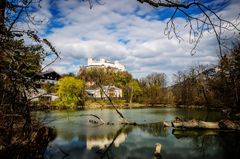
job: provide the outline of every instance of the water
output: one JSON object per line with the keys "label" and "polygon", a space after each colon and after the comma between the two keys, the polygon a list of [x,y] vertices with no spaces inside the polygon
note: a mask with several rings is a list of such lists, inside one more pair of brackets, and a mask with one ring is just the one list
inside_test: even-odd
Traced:
{"label": "water", "polygon": [[[74,158],[91,159],[104,158],[125,159],[129,158],[144,159],[149,159],[154,158],[155,144],[159,142],[162,146],[160,158],[167,159],[172,159],[176,158],[181,159],[200,159],[204,158],[208,159],[215,158],[221,159],[230,158],[237,158],[240,154],[240,133],[232,132],[222,132],[210,130],[175,130],[171,128],[163,128],[161,124],[150,126],[125,126],[118,124],[110,125],[90,124],[89,119],[96,120],[96,118],[81,115],[86,114],[95,114],[101,117],[104,121],[118,123],[119,119],[118,114],[112,109],[96,109],[94,110],[66,111],[52,111],[47,113],[37,112],[35,115],[50,126],[55,127],[57,131],[57,136],[54,140],[50,142],[44,155],[45,159],[50,158]],[[126,118],[130,121],[134,121],[138,123],[147,123],[165,121],[172,121],[176,116],[187,119],[196,119],[208,121],[219,121],[222,117],[219,112],[212,112],[204,110],[166,108],[145,108],[143,109],[121,109],[121,111]]]}

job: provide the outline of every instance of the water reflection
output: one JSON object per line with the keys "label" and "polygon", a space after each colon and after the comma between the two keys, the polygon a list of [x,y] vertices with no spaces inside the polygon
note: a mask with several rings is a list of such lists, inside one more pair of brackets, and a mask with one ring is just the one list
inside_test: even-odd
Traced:
{"label": "water reflection", "polygon": [[[89,151],[90,150],[95,147],[102,149],[106,147],[112,143],[113,139],[112,137],[104,136],[99,137],[98,135],[98,137],[94,136],[88,136],[86,140],[86,147]],[[120,133],[116,139],[115,139],[114,143],[113,143],[115,147],[119,147],[119,145],[125,141],[127,137],[127,134],[123,133],[121,133],[121,135]]]}
{"label": "water reflection", "polygon": [[[86,113],[85,111],[69,113],[69,117],[63,118],[67,114],[63,112],[51,112],[48,116],[48,120],[57,119],[50,123],[48,124],[55,127],[57,131],[57,138],[48,145],[48,149],[45,153],[45,158],[76,158],[89,159],[106,158],[123,159],[127,158],[146,159],[155,158],[154,153],[156,143],[161,143],[161,158],[166,159],[176,158],[181,159],[189,159],[216,158],[220,159],[235,158],[240,155],[240,134],[237,132],[230,132],[194,130],[187,131],[177,130],[170,128],[164,128],[161,123],[154,124],[150,124],[143,126],[127,126],[123,127],[117,124],[113,125],[103,125],[99,126],[90,124],[87,119],[79,117],[79,114]],[[155,109],[155,114],[152,109],[135,109],[128,111],[123,110],[123,112],[128,118],[144,123],[151,121],[164,121],[161,119],[174,119],[175,116],[179,116],[184,118],[191,117],[189,112],[183,111],[177,112],[175,109],[171,110],[170,109],[162,110]],[[95,113],[102,114],[105,121],[111,121],[117,117],[110,116],[111,110],[101,112],[98,110],[93,110],[89,113],[97,114]],[[206,118],[202,111],[201,111],[199,116],[195,110],[194,114],[198,117]],[[212,116],[207,119],[214,122],[219,116],[215,118]],[[142,115],[145,110],[145,116]],[[60,115],[61,119],[58,119]]]}
{"label": "water reflection", "polygon": [[157,136],[162,137],[167,137],[169,135],[168,128],[164,127],[162,121],[161,123],[159,122],[160,123],[145,124],[147,125],[139,126],[139,128],[144,132],[146,132],[154,136],[159,137]]}
{"label": "water reflection", "polygon": [[191,144],[192,148],[191,153],[195,154],[195,158],[218,158],[222,159],[227,158],[238,158],[238,157],[240,153],[240,136],[239,132],[227,132],[208,130],[200,130],[196,131],[192,130],[187,131],[179,130],[175,130],[174,129],[173,134],[178,140],[179,141],[184,141],[189,140],[190,145]]}

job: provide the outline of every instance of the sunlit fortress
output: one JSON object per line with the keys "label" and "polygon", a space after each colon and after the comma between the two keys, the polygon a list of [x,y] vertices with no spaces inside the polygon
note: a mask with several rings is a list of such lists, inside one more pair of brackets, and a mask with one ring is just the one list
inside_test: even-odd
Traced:
{"label": "sunlit fortress", "polygon": [[98,67],[105,68],[110,68],[115,69],[121,71],[126,71],[126,69],[124,65],[120,63],[118,62],[120,61],[113,61],[115,62],[109,61],[107,60],[102,58],[98,60],[94,60],[93,58],[88,58],[88,62],[86,68],[96,68],[94,67],[100,68]]}

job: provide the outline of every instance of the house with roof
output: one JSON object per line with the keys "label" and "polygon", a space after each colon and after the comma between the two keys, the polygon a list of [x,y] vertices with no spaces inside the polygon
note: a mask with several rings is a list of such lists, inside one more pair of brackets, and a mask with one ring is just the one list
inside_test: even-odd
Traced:
{"label": "house with roof", "polygon": [[92,89],[87,89],[86,92],[88,93],[89,97],[98,98],[107,98],[107,96],[110,97],[118,98],[122,98],[123,96],[122,89],[115,86],[101,86],[103,87],[99,87]]}
{"label": "house with roof", "polygon": [[51,84],[49,85],[54,86],[61,77],[61,75],[60,75],[52,69],[50,69],[48,70],[37,74],[34,79],[36,83],[36,89],[32,89],[28,91],[27,96],[29,100],[33,101],[37,101],[44,100],[50,102],[55,100],[59,98],[58,95],[48,92],[42,87],[46,84]]}
{"label": "house with roof", "polygon": [[40,81],[41,84],[45,84],[49,83],[52,84],[56,84],[57,82],[61,77],[62,76],[55,71],[51,69],[48,70],[37,74],[39,75],[36,76],[36,79]]}

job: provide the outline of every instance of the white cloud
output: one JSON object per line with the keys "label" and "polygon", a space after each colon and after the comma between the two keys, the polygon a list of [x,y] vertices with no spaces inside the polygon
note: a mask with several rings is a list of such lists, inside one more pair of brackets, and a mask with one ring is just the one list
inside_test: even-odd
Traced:
{"label": "white cloud", "polygon": [[[164,72],[168,75],[175,73],[179,70],[185,69],[191,65],[196,63],[203,64],[215,63],[217,59],[217,46],[214,34],[206,33],[199,44],[196,55],[192,56],[189,54],[193,46],[188,43],[188,30],[184,28],[185,20],[177,17],[176,22],[181,35],[185,40],[180,43],[176,38],[169,40],[164,34],[164,29],[166,25],[166,21],[150,20],[147,18],[144,19],[140,17],[156,9],[154,7],[139,3],[135,0],[126,0],[116,1],[104,0],[104,5],[93,4],[95,5],[90,11],[88,3],[74,0],[68,1],[60,0],[55,5],[57,6],[61,16],[58,18],[58,22],[63,24],[63,27],[53,27],[47,37],[56,47],[61,53],[62,59],[52,67],[61,73],[73,72],[76,73],[80,65],[84,65],[84,59],[91,57],[97,58],[102,57],[112,60],[118,60],[127,66],[127,69],[136,77],[141,77],[152,72]],[[230,16],[230,21],[237,13],[237,5],[230,5],[220,14]],[[54,15],[48,16],[54,18]],[[147,15],[150,16],[157,16],[155,15]],[[44,12],[49,13],[49,11]]]}

